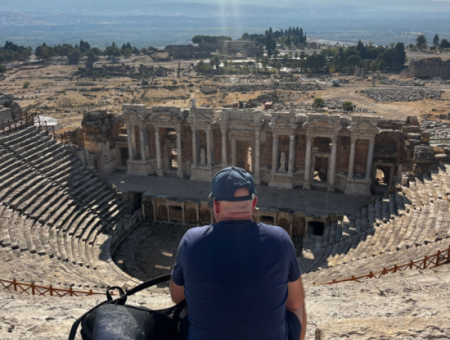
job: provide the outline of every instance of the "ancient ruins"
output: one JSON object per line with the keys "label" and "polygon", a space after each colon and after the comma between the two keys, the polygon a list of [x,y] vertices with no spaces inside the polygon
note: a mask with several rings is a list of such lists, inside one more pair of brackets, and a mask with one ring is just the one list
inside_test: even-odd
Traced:
{"label": "ancient ruins", "polygon": [[[12,340],[23,338],[64,340],[74,318],[99,302],[106,287],[117,286],[128,288],[171,270],[180,239],[189,228],[214,223],[210,190],[211,178],[225,166],[240,166],[251,172],[257,183],[258,204],[253,216],[254,220],[284,228],[295,245],[306,288],[308,319],[308,339],[369,338],[450,338],[448,292],[450,252],[450,123],[448,82],[439,79],[403,80],[360,69],[340,78],[336,87],[329,77],[256,74],[199,74],[186,62],[149,63],[147,55],[109,63],[101,59],[81,67],[59,65],[51,75],[48,66],[10,73],[1,91],[15,95],[0,94],[0,339]],[[166,287],[158,287],[137,296],[132,303],[158,309],[170,305]],[[409,76],[446,77],[434,71],[448,61],[410,61]],[[201,46],[168,46],[167,54],[178,58],[209,57]],[[62,130],[56,131],[48,124],[41,124],[35,110],[57,118]],[[245,54],[252,52],[252,46],[229,46]],[[32,77],[31,89],[23,86],[25,76]],[[323,97],[323,107],[313,106],[317,97]],[[351,101],[350,109],[343,108],[346,101]]]}

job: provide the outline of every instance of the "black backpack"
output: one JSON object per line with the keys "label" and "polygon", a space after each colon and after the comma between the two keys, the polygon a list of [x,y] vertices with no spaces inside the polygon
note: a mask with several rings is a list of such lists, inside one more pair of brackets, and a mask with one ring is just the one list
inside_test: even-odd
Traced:
{"label": "black backpack", "polygon": [[[126,294],[121,287],[112,287],[107,290],[107,301],[100,304],[90,310],[74,322],[69,335],[69,340],[75,340],[76,332],[81,322],[82,327],[81,332],[82,340],[180,340],[179,330],[180,314],[186,304],[185,300],[179,304],[175,306],[161,310],[155,311],[142,307],[129,306],[125,305],[128,297],[138,292],[163,282],[170,281],[171,275],[165,275],[141,284],[126,292]],[[109,290],[118,290],[120,294],[120,298],[113,300]]]}

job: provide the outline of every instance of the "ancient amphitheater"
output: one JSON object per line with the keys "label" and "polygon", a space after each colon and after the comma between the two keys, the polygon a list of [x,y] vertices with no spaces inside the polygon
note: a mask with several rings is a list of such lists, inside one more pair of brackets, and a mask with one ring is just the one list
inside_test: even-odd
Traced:
{"label": "ancient amphitheater", "polygon": [[[411,116],[405,121],[392,121],[373,116],[324,115],[291,109],[287,111],[240,109],[214,110],[194,106],[188,108],[124,105],[121,117],[99,111],[85,114],[81,128],[71,132],[62,142],[45,126],[35,126],[33,117],[24,116],[1,125],[0,136],[0,274],[0,339],[65,339],[75,318],[105,297],[100,295],[85,296],[115,285],[131,287],[153,275],[170,271],[178,242],[187,228],[214,222],[208,197],[211,178],[221,168],[228,165],[242,166],[252,172],[258,184],[259,207],[254,214],[255,220],[284,227],[296,244],[307,292],[308,339],[350,339],[450,339],[449,262],[450,231],[449,206],[450,183],[450,152],[443,146],[430,146],[430,132],[423,130],[417,118]],[[133,303],[156,308],[170,304],[167,288],[159,287],[137,296]],[[324,285],[334,280],[347,282]]]}

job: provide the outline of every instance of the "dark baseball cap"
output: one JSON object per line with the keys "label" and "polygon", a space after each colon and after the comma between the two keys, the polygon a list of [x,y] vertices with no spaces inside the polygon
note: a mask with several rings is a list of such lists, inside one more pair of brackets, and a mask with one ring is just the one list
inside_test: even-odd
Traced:
{"label": "dark baseball cap", "polygon": [[[233,202],[251,200],[256,197],[256,193],[254,180],[250,173],[243,169],[238,167],[228,167],[216,173],[212,181],[212,191],[209,197],[215,200],[222,201],[229,201]],[[237,190],[244,188],[249,191],[249,195],[240,197],[235,197],[234,195]]]}

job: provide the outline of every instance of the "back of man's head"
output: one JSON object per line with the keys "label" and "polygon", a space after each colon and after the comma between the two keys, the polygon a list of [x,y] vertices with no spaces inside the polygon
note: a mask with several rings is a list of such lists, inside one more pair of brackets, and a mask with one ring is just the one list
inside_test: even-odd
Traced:
{"label": "back of man's head", "polygon": [[228,220],[252,220],[252,212],[255,207],[257,202],[255,186],[254,180],[250,174],[242,168],[234,167],[228,167],[218,172],[214,177],[212,183],[212,191],[210,196],[214,201],[214,214],[217,222]]}

